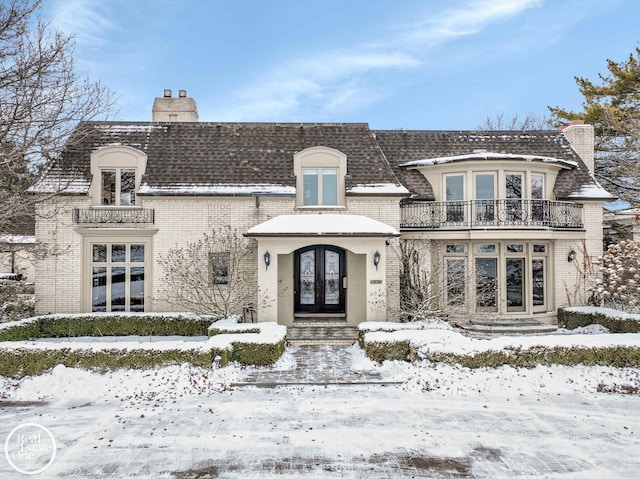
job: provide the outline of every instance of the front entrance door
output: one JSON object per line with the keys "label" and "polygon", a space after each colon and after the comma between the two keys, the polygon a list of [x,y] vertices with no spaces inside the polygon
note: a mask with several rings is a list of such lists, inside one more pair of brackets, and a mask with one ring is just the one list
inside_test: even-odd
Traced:
{"label": "front entrance door", "polygon": [[345,267],[345,254],[343,249],[337,247],[325,245],[316,245],[296,250],[295,255],[295,312],[306,313],[345,313],[345,297],[344,280],[346,276]]}

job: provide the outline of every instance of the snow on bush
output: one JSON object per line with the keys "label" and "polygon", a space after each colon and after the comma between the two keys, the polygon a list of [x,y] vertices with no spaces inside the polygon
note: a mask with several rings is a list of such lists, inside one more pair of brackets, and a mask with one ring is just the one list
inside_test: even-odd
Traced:
{"label": "snow on bush", "polygon": [[610,307],[617,310],[634,313],[640,312],[640,241],[623,241],[618,244],[610,245],[598,262],[602,278],[595,281],[596,285],[591,288],[596,300],[600,301],[603,306]]}

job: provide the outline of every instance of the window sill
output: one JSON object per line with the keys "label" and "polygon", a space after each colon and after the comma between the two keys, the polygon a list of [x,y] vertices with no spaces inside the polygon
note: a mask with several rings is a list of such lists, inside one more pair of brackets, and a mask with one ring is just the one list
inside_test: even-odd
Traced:
{"label": "window sill", "polygon": [[347,209],[346,206],[340,205],[304,205],[300,206],[296,206],[296,210],[311,211],[327,211],[336,210],[343,211]]}

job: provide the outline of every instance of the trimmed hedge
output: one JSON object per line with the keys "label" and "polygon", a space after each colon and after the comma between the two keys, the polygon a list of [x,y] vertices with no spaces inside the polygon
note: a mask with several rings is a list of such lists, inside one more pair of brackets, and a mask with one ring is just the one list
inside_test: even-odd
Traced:
{"label": "trimmed hedge", "polygon": [[142,369],[183,363],[187,362],[197,366],[210,367],[216,354],[222,356],[221,365],[225,365],[230,361],[231,350],[212,351],[180,350],[117,350],[113,349],[99,351],[83,350],[67,348],[54,350],[17,348],[18,349],[0,349],[0,375],[15,378],[40,374],[45,372],[60,364],[70,367],[91,369],[102,372],[124,368]]}
{"label": "trimmed hedge", "polygon": [[277,343],[251,343],[233,342],[233,348],[231,354],[231,361],[236,361],[245,365],[254,365],[263,366],[272,365],[279,360],[285,351],[285,341],[283,340]]}
{"label": "trimmed hedge", "polygon": [[568,311],[562,308],[558,310],[558,326],[568,329],[574,329],[587,326],[594,324],[599,324],[606,328],[612,333],[636,333],[640,332],[640,321],[618,318],[601,313],[596,310],[592,313],[587,313],[575,311]]}
{"label": "trimmed hedge", "polygon": [[0,376],[16,378],[44,373],[60,364],[70,367],[83,368],[104,372],[124,368],[141,369],[188,363],[201,367],[210,368],[216,355],[221,357],[220,365],[225,366],[232,361],[247,365],[272,365],[281,357],[285,350],[285,340],[275,343],[244,343],[239,340],[233,342],[231,349],[217,348],[203,351],[201,347],[191,350],[122,349],[108,349],[97,351],[89,349],[67,348],[58,349],[8,348],[0,348]]}
{"label": "trimmed hedge", "polygon": [[[358,332],[358,343],[361,349],[365,349],[365,335],[370,332],[373,332],[370,330],[359,329]],[[379,332],[387,332],[391,333],[397,330],[393,328],[387,328],[385,329],[377,329],[374,331]]]}
{"label": "trimmed hedge", "polygon": [[33,321],[26,322],[0,330],[0,341],[17,341],[41,338],[52,338],[90,336],[207,336],[211,320],[193,315],[185,315],[171,316],[147,313],[138,316],[133,314],[87,315],[72,315],[66,316],[56,315],[36,317]]}
{"label": "trimmed hedge", "polygon": [[[488,367],[493,368],[504,366],[531,368],[538,366],[560,365],[571,366],[581,365],[588,366],[640,367],[640,348],[628,347],[611,347],[595,348],[573,347],[566,348],[560,347],[547,348],[540,346],[522,350],[518,349],[506,351],[488,351],[472,355],[460,355],[444,353],[429,353],[425,359],[448,364],[456,364],[472,369]],[[415,350],[411,354],[413,361],[418,358]]]}
{"label": "trimmed hedge", "polygon": [[368,342],[364,343],[364,347],[365,353],[370,359],[380,363],[386,360],[392,360],[409,361],[411,357],[410,341],[389,341],[387,342]]}
{"label": "trimmed hedge", "polygon": [[13,347],[0,348],[0,375],[17,378],[43,373],[60,364],[70,367],[84,368],[101,371],[129,368],[139,369],[186,363],[209,368],[215,357],[220,356],[220,365],[224,366],[231,362],[237,362],[246,365],[270,365],[275,363],[285,351],[284,338],[276,342],[266,343],[247,342],[242,339],[243,333],[261,333],[261,328],[236,329],[230,328],[208,330],[212,322],[211,318],[188,314],[147,313],[142,315],[116,314],[84,314],[42,316],[22,321],[0,330],[0,341],[24,341],[40,338],[119,336],[205,336],[223,334],[231,334],[235,336],[225,347],[211,345],[208,349],[206,341],[194,343],[193,349],[153,349],[130,347],[126,349],[112,348],[101,350],[93,350],[90,345],[57,349]]}

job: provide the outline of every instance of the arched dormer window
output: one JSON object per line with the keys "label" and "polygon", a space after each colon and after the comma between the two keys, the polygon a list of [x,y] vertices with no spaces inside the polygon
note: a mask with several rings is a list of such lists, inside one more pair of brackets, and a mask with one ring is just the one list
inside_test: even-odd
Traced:
{"label": "arched dormer window", "polygon": [[319,146],[309,148],[294,154],[294,173],[296,177],[296,207],[318,207],[339,208],[345,206],[345,179],[347,168],[347,158],[345,154],[333,148]]}
{"label": "arched dormer window", "polygon": [[90,189],[91,202],[92,206],[107,206],[130,207],[140,206],[136,194],[146,167],[147,156],[142,151],[126,146],[108,146],[91,153],[91,171],[93,180]]}

